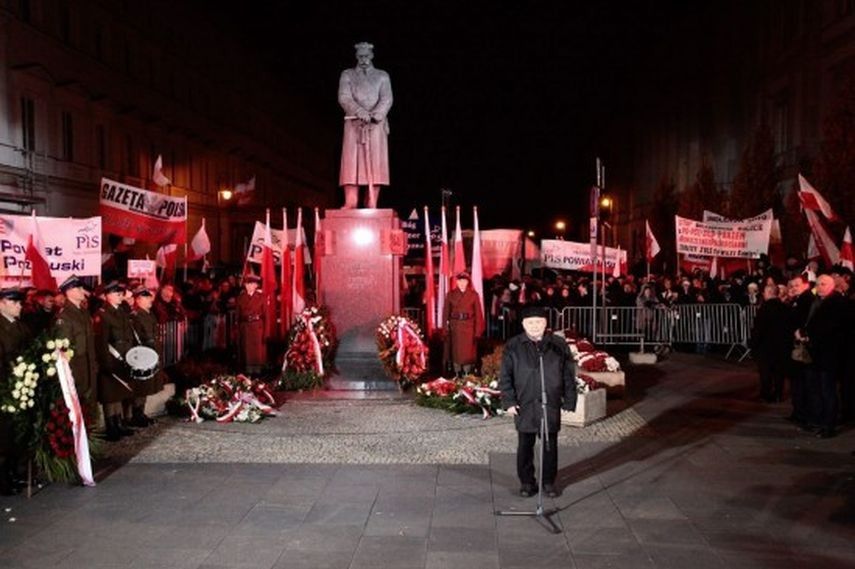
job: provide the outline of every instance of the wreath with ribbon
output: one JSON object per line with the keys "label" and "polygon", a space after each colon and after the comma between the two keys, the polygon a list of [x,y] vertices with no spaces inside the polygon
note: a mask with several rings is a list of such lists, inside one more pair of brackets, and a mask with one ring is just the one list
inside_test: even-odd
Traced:
{"label": "wreath with ribbon", "polygon": [[293,383],[300,383],[299,387],[316,387],[322,385],[324,379],[332,370],[332,359],[337,342],[335,329],[329,317],[329,311],[324,307],[311,306],[306,308],[296,317],[296,321],[289,332],[289,346],[284,358],[282,388],[294,387]]}
{"label": "wreath with ribbon", "polygon": [[378,355],[387,374],[401,384],[413,384],[426,373],[428,362],[428,347],[417,324],[407,317],[398,315],[392,315],[384,320],[379,326],[376,332],[376,338],[378,349]]}

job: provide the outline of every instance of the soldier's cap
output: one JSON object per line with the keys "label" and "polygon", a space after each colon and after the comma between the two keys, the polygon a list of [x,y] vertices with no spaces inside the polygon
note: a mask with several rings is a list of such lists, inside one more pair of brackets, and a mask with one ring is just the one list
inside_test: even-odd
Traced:
{"label": "soldier's cap", "polygon": [[261,283],[262,279],[258,276],[250,274],[251,275],[246,275],[243,279],[244,284],[245,283]]}
{"label": "soldier's cap", "polygon": [[8,288],[0,289],[0,299],[10,300],[15,301],[23,301],[25,297],[24,293],[17,287],[10,287]]}
{"label": "soldier's cap", "polygon": [[524,320],[527,318],[542,318],[546,319],[548,316],[548,312],[546,308],[542,306],[538,305],[527,305],[522,309],[521,314],[521,319]]}
{"label": "soldier's cap", "polygon": [[124,285],[120,281],[116,280],[112,280],[103,286],[102,292],[106,294],[115,292],[124,293],[126,289]]}
{"label": "soldier's cap", "polygon": [[368,42],[359,42],[354,45],[354,50],[355,48],[356,53],[365,52],[369,52],[369,53],[373,52],[374,45]]}
{"label": "soldier's cap", "polygon": [[465,271],[460,271],[455,277],[456,279],[460,279],[471,280],[470,274],[469,273]]}
{"label": "soldier's cap", "polygon": [[71,275],[64,281],[59,285],[59,290],[63,293],[72,288],[85,288],[85,284],[80,278],[75,275]]}
{"label": "soldier's cap", "polygon": [[148,288],[144,286],[139,286],[133,290],[133,296],[136,298],[141,296],[146,297],[153,297],[154,295],[152,291]]}

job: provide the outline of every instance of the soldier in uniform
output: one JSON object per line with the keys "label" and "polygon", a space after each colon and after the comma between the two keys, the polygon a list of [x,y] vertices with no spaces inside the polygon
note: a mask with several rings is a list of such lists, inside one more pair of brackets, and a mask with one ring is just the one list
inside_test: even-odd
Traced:
{"label": "soldier in uniform", "polygon": [[266,348],[264,338],[265,316],[265,308],[264,297],[258,289],[261,279],[254,275],[249,275],[244,278],[244,290],[237,299],[237,314],[239,329],[239,367],[248,374],[259,374],[263,369],[266,363]]}
{"label": "soldier in uniform", "polygon": [[[12,382],[11,367],[31,339],[29,331],[25,325],[19,320],[24,296],[22,292],[16,288],[7,288],[0,291],[0,381],[7,382]],[[14,482],[19,456],[14,440],[14,434],[12,418],[8,413],[0,412],[0,495],[11,495],[14,491]]]}
{"label": "soldier in uniform", "polygon": [[[141,286],[134,291],[135,309],[131,316],[132,325],[140,344],[155,350],[162,362],[162,351],[158,344],[157,333],[158,321],[152,310],[154,295],[148,288]],[[151,378],[144,381],[133,381],[134,397],[131,425],[135,427],[147,427],[155,421],[144,414],[146,396],[158,394],[163,387],[164,382],[163,378],[164,373],[161,369]]]}
{"label": "soldier in uniform", "polygon": [[77,277],[72,275],[58,286],[65,300],[54,324],[54,335],[58,338],[65,338],[69,340],[74,351],[74,355],[69,362],[75,382],[77,393],[86,415],[91,420],[96,417],[97,385],[97,362],[95,351],[94,329],[92,319],[85,305],[87,292],[82,281]]}
{"label": "soldier in uniform", "polygon": [[466,374],[471,373],[477,359],[477,337],[483,333],[484,325],[480,305],[479,295],[470,285],[471,280],[469,274],[461,271],[456,277],[456,287],[447,294],[444,306],[443,322],[447,332],[445,340],[444,361],[446,366],[451,363],[456,374],[462,373]]}
{"label": "soldier in uniform", "polygon": [[122,424],[122,401],[134,392],[130,385],[129,369],[125,361],[126,352],[136,344],[130,317],[121,307],[126,289],[117,281],[112,281],[104,286],[105,303],[95,315],[95,346],[99,366],[98,383],[98,398],[103,407],[107,431],[106,439],[112,442],[134,433]]}

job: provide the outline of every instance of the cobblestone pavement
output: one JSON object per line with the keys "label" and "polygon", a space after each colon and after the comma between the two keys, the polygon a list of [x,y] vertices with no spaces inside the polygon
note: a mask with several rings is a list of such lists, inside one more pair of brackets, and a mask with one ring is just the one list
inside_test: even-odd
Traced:
{"label": "cobblestone pavement", "polygon": [[[301,400],[284,404],[279,415],[256,424],[218,424],[212,421],[199,424],[171,419],[164,422],[159,434],[131,460],[137,463],[205,462],[387,464],[487,464],[490,452],[514,452],[517,438],[510,418],[498,417],[485,420],[478,415],[451,415],[442,410],[419,407],[411,401],[334,401],[316,402]],[[646,421],[631,407],[583,429],[564,425],[559,436],[560,446],[575,446],[588,442],[615,442],[640,431]]]}

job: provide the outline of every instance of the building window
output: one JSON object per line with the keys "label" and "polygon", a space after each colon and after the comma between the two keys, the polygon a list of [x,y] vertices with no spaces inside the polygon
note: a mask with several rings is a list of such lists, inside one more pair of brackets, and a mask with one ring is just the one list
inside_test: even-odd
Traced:
{"label": "building window", "polygon": [[74,155],[74,139],[73,118],[71,112],[62,112],[61,117],[62,156],[65,161],[73,161]]}
{"label": "building window", "polygon": [[105,127],[102,125],[96,125],[95,130],[95,157],[97,166],[101,169],[107,169],[107,148]]}
{"label": "building window", "polygon": [[22,145],[25,150],[34,151],[36,146],[35,141],[35,111],[34,102],[31,98],[25,97],[21,97],[21,104]]}
{"label": "building window", "polygon": [[139,167],[138,158],[136,150],[136,146],[131,135],[127,135],[125,141],[126,173],[131,176],[139,176]]}

